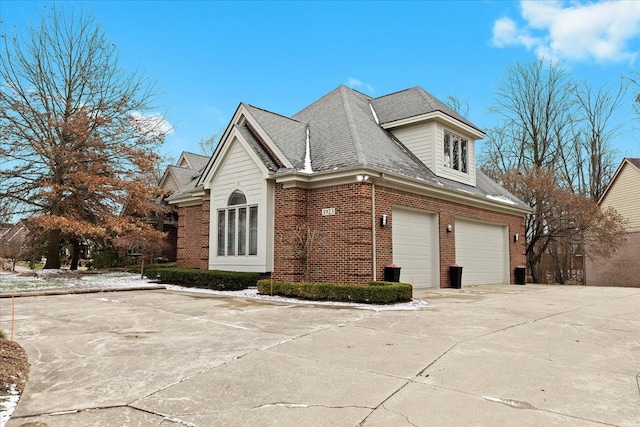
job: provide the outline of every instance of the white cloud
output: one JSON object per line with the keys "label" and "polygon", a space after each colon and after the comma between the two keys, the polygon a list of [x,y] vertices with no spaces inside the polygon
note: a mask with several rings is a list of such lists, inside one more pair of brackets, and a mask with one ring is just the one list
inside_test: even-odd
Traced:
{"label": "white cloud", "polygon": [[363,88],[367,90],[371,93],[375,92],[374,88],[368,83],[364,82],[359,79],[351,77],[348,77],[348,86],[352,88]]}
{"label": "white cloud", "polygon": [[143,115],[139,112],[135,111],[130,113],[130,116],[132,120],[132,124],[139,132],[146,134],[152,134],[158,136],[164,136],[172,134],[174,131],[173,127],[165,119],[161,114],[157,113]]}
{"label": "white cloud", "polygon": [[628,48],[628,43],[640,35],[640,1],[629,1],[612,0],[596,2],[567,1],[520,1],[522,22],[520,26],[511,17],[504,17],[494,21],[492,44],[497,47],[522,46],[534,51],[538,56],[553,60],[561,60],[565,59],[573,61],[595,60],[599,62],[633,62],[637,54]]}

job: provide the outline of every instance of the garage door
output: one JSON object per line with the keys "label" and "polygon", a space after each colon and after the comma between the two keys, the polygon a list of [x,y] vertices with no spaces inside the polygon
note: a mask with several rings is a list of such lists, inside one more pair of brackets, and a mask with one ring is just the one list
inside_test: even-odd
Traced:
{"label": "garage door", "polygon": [[491,224],[461,219],[457,219],[455,223],[455,242],[456,262],[463,267],[462,284],[500,284],[509,282],[508,268],[507,227],[502,225]]}
{"label": "garage door", "polygon": [[392,215],[392,236],[393,262],[401,267],[400,281],[406,283],[412,283],[417,287],[431,287],[438,282],[438,261],[437,219],[436,215],[422,211],[393,208]]}

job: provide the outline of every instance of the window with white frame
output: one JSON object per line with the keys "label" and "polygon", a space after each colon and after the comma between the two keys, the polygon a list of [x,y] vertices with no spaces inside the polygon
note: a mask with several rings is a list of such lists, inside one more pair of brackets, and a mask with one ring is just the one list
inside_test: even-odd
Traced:
{"label": "window with white frame", "polygon": [[236,190],[230,196],[227,203],[228,207],[217,211],[217,256],[236,256],[257,255],[258,205],[248,205],[245,196],[242,191]]}
{"label": "window with white frame", "polygon": [[446,130],[444,131],[443,150],[443,163],[444,167],[453,169],[464,173],[468,173],[468,140]]}

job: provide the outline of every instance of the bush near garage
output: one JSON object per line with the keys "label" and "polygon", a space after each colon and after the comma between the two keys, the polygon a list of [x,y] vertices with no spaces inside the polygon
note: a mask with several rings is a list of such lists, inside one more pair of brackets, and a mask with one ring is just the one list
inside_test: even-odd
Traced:
{"label": "bush near garage", "polygon": [[309,300],[348,302],[376,304],[387,304],[412,301],[412,285],[403,283],[377,281],[364,285],[352,285],[317,283],[293,283],[264,280],[259,280],[257,289],[260,294],[281,296]]}
{"label": "bush near garage", "polygon": [[158,281],[160,283],[177,285],[181,286],[217,290],[240,290],[255,286],[260,276],[258,273],[237,272],[216,270],[206,270],[174,267],[163,264],[154,264],[145,267],[145,274],[149,279]]}

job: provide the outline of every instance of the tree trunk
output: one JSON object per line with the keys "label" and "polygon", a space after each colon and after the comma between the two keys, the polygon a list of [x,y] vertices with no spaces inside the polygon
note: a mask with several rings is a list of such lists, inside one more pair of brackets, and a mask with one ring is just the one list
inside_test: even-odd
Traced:
{"label": "tree trunk", "polygon": [[144,272],[145,262],[144,251],[143,249],[141,256],[141,271],[140,269],[141,275],[141,279],[144,279]]}
{"label": "tree trunk", "polygon": [[78,269],[78,265],[80,254],[80,244],[79,240],[75,239],[71,239],[72,250],[70,268],[70,270],[75,271]]}
{"label": "tree trunk", "polygon": [[47,256],[46,261],[44,269],[60,269],[61,265],[60,256],[60,244],[61,230],[51,230],[48,235]]}

